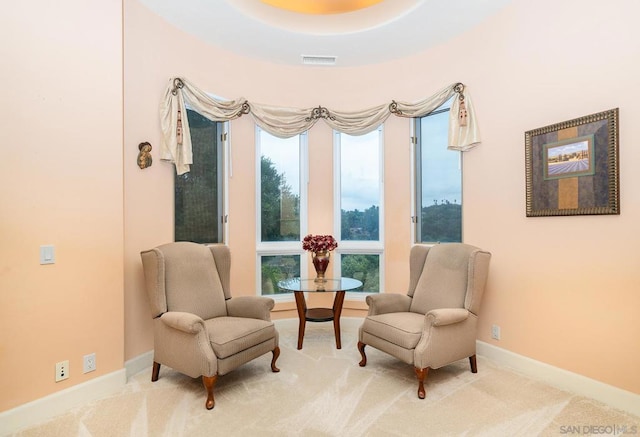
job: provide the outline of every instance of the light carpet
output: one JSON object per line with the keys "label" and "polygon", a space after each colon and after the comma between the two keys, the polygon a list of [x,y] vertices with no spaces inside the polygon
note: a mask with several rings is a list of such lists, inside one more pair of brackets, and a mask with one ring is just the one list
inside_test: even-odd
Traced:
{"label": "light carpet", "polygon": [[200,379],[192,379],[163,366],[157,383],[150,382],[151,368],[131,377],[119,394],[80,407],[40,425],[21,430],[16,436],[67,436],[93,437],[110,436],[299,436],[547,436],[584,434],[589,431],[611,434],[612,429],[640,432],[640,418],[612,408],[593,400],[554,388],[516,373],[480,356],[477,374],[471,373],[466,359],[430,372],[426,382],[426,400],[417,398],[417,381],[412,367],[370,347],[366,348],[368,361],[365,368],[358,367],[357,331],[362,319],[343,318],[342,323],[342,350],[336,350],[332,323],[308,323],[302,351],[296,349],[298,321],[293,319],[275,321],[280,334],[281,355],[277,363],[281,373],[270,372],[271,354],[267,354],[218,379],[215,391],[215,409],[208,411],[204,406],[206,395]]}

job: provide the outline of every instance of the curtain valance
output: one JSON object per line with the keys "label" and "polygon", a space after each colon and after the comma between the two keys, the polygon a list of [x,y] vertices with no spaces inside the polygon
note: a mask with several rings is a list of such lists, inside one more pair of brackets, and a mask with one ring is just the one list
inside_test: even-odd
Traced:
{"label": "curtain valance", "polygon": [[172,78],[160,106],[160,113],[163,142],[161,146],[161,159],[175,163],[177,174],[182,174],[188,172],[192,163],[191,137],[186,112],[186,105],[212,121],[229,121],[249,113],[260,128],[280,138],[287,138],[307,131],[320,119],[337,131],[353,135],[362,135],[378,128],[391,114],[402,117],[416,118],[429,114],[455,95],[450,111],[448,149],[466,151],[481,143],[475,115],[469,94],[462,83],[455,83],[442,89],[432,96],[414,103],[398,101],[356,111],[341,111],[329,109],[321,106],[303,109],[272,106],[249,102],[245,99],[225,100],[215,98],[200,90],[184,78]]}

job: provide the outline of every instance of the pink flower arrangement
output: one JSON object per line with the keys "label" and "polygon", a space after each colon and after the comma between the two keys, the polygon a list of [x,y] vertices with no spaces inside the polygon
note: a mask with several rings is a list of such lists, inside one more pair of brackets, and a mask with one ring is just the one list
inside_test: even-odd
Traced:
{"label": "pink flower arrangement", "polygon": [[302,246],[303,250],[309,251],[315,253],[319,252],[332,251],[338,247],[338,244],[333,236],[329,235],[310,235],[305,236],[302,242]]}

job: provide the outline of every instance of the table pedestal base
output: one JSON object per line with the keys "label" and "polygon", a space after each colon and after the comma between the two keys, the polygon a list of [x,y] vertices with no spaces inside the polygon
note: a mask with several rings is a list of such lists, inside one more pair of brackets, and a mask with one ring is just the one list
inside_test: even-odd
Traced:
{"label": "table pedestal base", "polygon": [[336,344],[337,349],[341,349],[340,318],[345,295],[345,291],[336,291],[334,299],[333,308],[307,308],[305,297],[303,292],[294,292],[299,320],[298,338],[297,349],[302,349],[305,327],[307,321],[314,322],[320,322],[333,321]]}

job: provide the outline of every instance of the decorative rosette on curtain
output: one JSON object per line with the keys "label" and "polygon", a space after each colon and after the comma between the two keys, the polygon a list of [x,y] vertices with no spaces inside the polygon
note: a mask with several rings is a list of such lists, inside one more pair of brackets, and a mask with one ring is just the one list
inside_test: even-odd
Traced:
{"label": "decorative rosette on curtain", "polygon": [[160,153],[161,159],[175,163],[177,175],[188,172],[193,161],[190,134],[186,111],[186,103],[191,108],[210,120],[222,122],[232,120],[246,114],[250,114],[260,128],[280,138],[286,138],[308,131],[320,118],[335,130],[352,135],[363,135],[378,128],[391,115],[412,118],[422,117],[429,114],[455,95],[450,112],[448,149],[466,151],[481,143],[473,106],[469,94],[462,83],[455,83],[442,89],[432,96],[414,103],[398,101],[356,111],[339,111],[320,106],[313,108],[290,108],[251,103],[245,99],[227,100],[217,99],[200,90],[184,78],[172,78],[160,106],[161,127],[163,132],[163,140]]}

